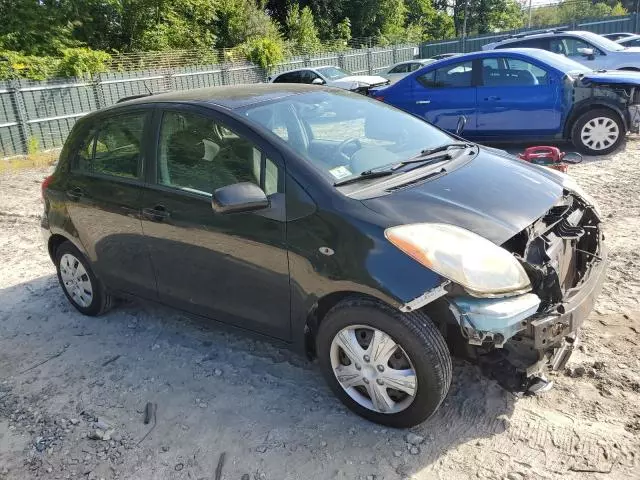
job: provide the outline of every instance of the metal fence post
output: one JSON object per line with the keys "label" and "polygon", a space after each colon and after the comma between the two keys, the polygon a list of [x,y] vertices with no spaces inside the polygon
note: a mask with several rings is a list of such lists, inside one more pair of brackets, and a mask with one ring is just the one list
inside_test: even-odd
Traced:
{"label": "metal fence post", "polygon": [[29,139],[26,110],[22,96],[22,93],[17,85],[20,84],[15,80],[10,80],[10,96],[18,126],[19,134],[22,141],[23,154],[27,155],[29,153],[28,148],[28,141]]}
{"label": "metal fence post", "polygon": [[345,69],[345,55],[344,53],[340,53],[339,55],[338,53],[338,65],[341,69]]}
{"label": "metal fence post", "polygon": [[227,62],[223,62],[221,65],[221,81],[222,85],[230,85],[230,76]]}
{"label": "metal fence post", "polygon": [[640,16],[638,12],[637,11],[633,14],[634,16],[634,32],[636,32],[640,31],[640,27],[639,22]]}
{"label": "metal fence post", "polygon": [[100,79],[99,74],[92,76],[91,83],[93,93],[96,104],[97,109],[103,108],[104,102],[101,94],[100,83]]}
{"label": "metal fence post", "polygon": [[169,91],[172,90],[172,77],[173,79],[172,73],[173,69],[171,68],[167,68],[165,73],[163,75],[163,80],[165,91]]}
{"label": "metal fence post", "polygon": [[368,74],[371,75],[373,74],[373,67],[372,62],[373,64],[372,57],[372,50],[373,49],[369,48],[367,50],[367,60]]}
{"label": "metal fence post", "polygon": [[397,48],[398,47],[394,46],[392,48],[392,64],[394,64],[398,63],[397,54]]}

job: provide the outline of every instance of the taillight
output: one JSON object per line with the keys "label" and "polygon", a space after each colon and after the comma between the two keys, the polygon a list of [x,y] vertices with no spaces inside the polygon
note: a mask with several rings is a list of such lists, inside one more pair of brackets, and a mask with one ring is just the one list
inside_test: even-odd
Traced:
{"label": "taillight", "polygon": [[53,175],[50,175],[45,178],[42,183],[41,188],[42,195],[42,199],[45,200],[45,194],[46,190],[52,181],[53,179]]}

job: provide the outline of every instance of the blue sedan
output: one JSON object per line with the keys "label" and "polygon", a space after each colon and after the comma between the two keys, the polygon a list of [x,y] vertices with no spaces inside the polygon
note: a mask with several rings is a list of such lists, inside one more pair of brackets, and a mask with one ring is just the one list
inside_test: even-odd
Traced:
{"label": "blue sedan", "polygon": [[628,131],[637,132],[640,126],[640,72],[622,71],[606,71],[594,72],[576,62],[558,54],[536,49],[503,49],[462,55],[433,63],[411,74],[389,87],[374,89],[370,92],[372,96],[422,118],[439,127],[454,133],[464,123],[463,136],[472,140],[490,142],[572,141],[577,149],[588,154],[607,154],[617,149]]}

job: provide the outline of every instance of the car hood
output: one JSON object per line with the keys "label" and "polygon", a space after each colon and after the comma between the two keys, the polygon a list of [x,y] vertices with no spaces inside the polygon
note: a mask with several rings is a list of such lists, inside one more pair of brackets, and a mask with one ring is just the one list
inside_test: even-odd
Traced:
{"label": "car hood", "polygon": [[609,85],[614,84],[618,85],[622,84],[627,85],[640,85],[640,72],[619,70],[614,70],[610,71],[599,71],[582,75],[578,77],[578,81],[584,85]]}
{"label": "car hood", "polygon": [[344,77],[337,80],[333,81],[333,83],[340,83],[349,84],[358,83],[372,85],[376,85],[388,82],[386,78],[379,76],[357,75],[350,76]]}
{"label": "car hood", "polygon": [[481,148],[477,157],[465,165],[430,181],[398,190],[390,194],[362,201],[367,207],[385,216],[392,225],[432,222],[446,223],[462,227],[480,235],[496,244],[500,245],[545,214],[563,196],[563,175],[546,168],[533,165],[498,151]]}

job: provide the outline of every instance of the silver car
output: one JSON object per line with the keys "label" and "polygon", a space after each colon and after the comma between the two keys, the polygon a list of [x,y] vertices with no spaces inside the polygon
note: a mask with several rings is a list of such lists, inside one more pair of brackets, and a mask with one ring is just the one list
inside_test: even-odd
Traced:
{"label": "silver car", "polygon": [[491,43],[483,46],[483,50],[510,48],[537,48],[564,55],[594,70],[604,69],[609,70],[623,69],[640,71],[640,47],[626,47],[597,34],[586,31],[551,31],[546,33],[514,35],[498,42]]}
{"label": "silver car", "polygon": [[426,65],[435,61],[437,61],[431,58],[427,59],[416,59],[397,63],[390,67],[388,70],[380,75],[389,80],[393,83],[405,77],[410,73],[419,69]]}

